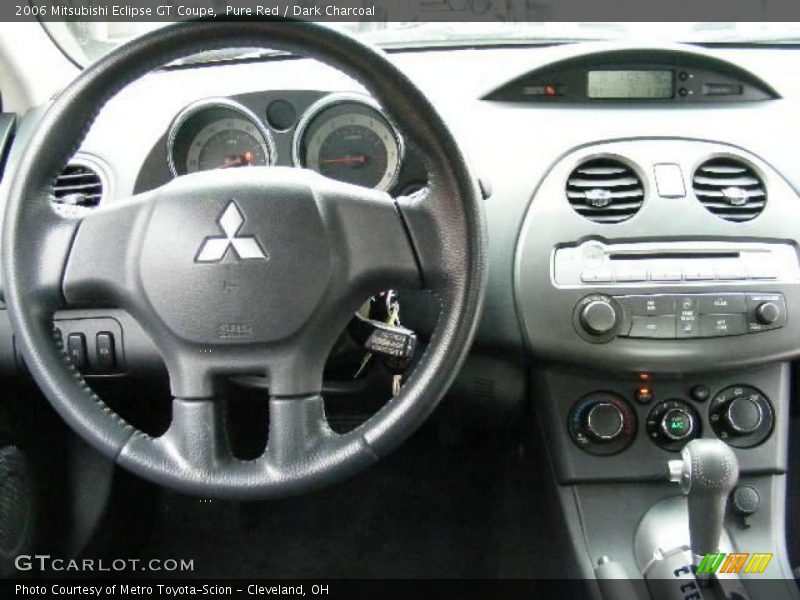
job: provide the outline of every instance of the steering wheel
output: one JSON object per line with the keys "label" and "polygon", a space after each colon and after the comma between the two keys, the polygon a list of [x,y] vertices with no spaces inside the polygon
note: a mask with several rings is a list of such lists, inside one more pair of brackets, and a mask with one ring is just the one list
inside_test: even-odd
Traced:
{"label": "steering wheel", "polygon": [[[55,409],[82,438],[123,467],[154,482],[187,493],[230,498],[264,498],[298,493],[350,476],[393,449],[423,422],[445,393],[469,349],[481,310],[485,285],[485,225],[477,182],[446,125],[428,100],[383,53],[339,32],[305,21],[216,21],[178,23],[130,42],[89,67],[56,98],[36,129],[10,187],[3,226],[2,254],[6,303],[18,346],[30,372]],[[345,72],[372,93],[419,152],[430,176],[425,193],[409,198],[394,198],[383,192],[340,183],[302,169],[270,167],[208,171],[180,177],[155,190],[112,203],[76,220],[60,216],[52,209],[52,183],[78,147],[104,103],[125,86],[155,68],[193,53],[232,47],[266,47],[316,59]],[[431,290],[442,306],[438,324],[419,362],[399,394],[361,426],[345,434],[334,433],[327,423],[321,394],[323,365],[335,339],[367,296],[387,288]],[[53,324],[54,311],[71,307],[116,307],[126,309],[150,335],[166,363],[173,397],[171,424],[163,435],[155,438],[131,426],[97,397],[67,359]],[[269,422],[267,450],[256,460],[242,460],[232,455],[226,434],[225,413],[216,381],[231,375],[258,375],[269,379]]]}

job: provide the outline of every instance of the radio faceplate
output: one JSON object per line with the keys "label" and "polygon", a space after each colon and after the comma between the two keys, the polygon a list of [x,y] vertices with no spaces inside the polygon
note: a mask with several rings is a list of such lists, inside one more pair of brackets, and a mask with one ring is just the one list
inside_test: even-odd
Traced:
{"label": "radio faceplate", "polygon": [[717,284],[731,284],[737,287],[765,283],[796,283],[800,281],[800,265],[796,249],[792,244],[761,242],[647,242],[607,244],[593,240],[576,245],[557,248],[553,252],[551,271],[552,284],[557,288],[638,287],[651,287],[655,284],[687,286]]}
{"label": "radio faceplate", "polygon": [[576,305],[573,314],[573,322],[576,330],[585,340],[596,343],[604,343],[619,337],[665,340],[685,340],[736,336],[782,328],[787,324],[787,305],[782,293],[740,292],[736,293],[622,295],[590,294],[581,299]]}

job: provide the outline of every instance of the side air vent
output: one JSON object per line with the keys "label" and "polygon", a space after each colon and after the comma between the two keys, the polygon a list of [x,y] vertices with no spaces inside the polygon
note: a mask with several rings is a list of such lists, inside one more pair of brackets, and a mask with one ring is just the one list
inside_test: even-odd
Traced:
{"label": "side air vent", "polygon": [[569,176],[566,188],[567,197],[573,209],[579,214],[593,221],[601,223],[617,223],[627,220],[637,213],[644,201],[644,190],[641,180],[630,167],[618,160],[606,158],[588,160],[578,166]]}
{"label": "side air vent", "polygon": [[75,162],[69,163],[56,180],[53,189],[54,203],[61,205],[65,208],[70,207],[93,208],[97,206],[103,198],[104,191],[104,182],[99,172],[95,167],[84,162]]}
{"label": "side air vent", "polygon": [[767,198],[764,183],[752,167],[740,160],[732,158],[716,158],[703,163],[696,171],[693,178],[694,193],[707,210],[725,220],[739,222],[748,221],[759,215],[765,207]]}

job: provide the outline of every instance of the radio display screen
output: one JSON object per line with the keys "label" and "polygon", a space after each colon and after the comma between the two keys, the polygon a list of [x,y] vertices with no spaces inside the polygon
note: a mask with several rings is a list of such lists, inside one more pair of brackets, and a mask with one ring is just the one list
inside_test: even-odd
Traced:
{"label": "radio display screen", "polygon": [[594,99],[669,99],[673,97],[673,71],[669,70],[600,70],[588,72],[587,85],[587,97]]}

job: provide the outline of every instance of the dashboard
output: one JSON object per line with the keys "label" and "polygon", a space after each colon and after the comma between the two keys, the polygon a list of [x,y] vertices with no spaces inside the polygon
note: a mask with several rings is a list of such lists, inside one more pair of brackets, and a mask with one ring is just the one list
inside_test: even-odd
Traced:
{"label": "dashboard", "polygon": [[[682,365],[689,365],[704,341],[649,342],[639,337],[616,335],[608,344],[597,344],[573,325],[576,303],[594,291],[613,296],[684,293],[687,289],[763,293],[782,291],[791,305],[793,292],[768,279],[708,284],[681,274],[680,287],[670,281],[583,281],[563,286],[560,258],[591,241],[613,251],[623,243],[726,242],[759,241],[794,248],[800,168],[793,157],[800,126],[795,118],[800,85],[782,66],[799,52],[784,48],[714,48],[613,43],[585,43],[526,48],[432,50],[391,55],[441,111],[479,176],[493,189],[486,206],[490,243],[489,287],[476,345],[521,360],[531,350],[534,356],[634,371],[627,359],[638,354],[640,364],[674,359],[678,347]],[[312,168],[332,177],[389,191],[393,195],[410,194],[424,186],[427,176],[413,146],[361,87],[346,76],[312,60],[282,59],[219,65],[169,68],[146,76],[119,93],[98,116],[56,195],[78,205],[68,177],[88,176],[80,185],[96,184],[85,197],[87,205],[106,204],[161,186],[186,171],[263,164]],[[770,347],[747,350],[748,362],[792,355],[793,322],[790,314],[787,326],[757,337]],[[723,161],[739,161],[751,183],[741,186],[696,185],[695,169],[706,163],[706,179],[720,178],[718,171],[737,167]],[[572,171],[588,167],[592,178],[603,178],[604,170],[620,168],[635,181],[614,189],[601,182],[586,189]],[[603,72],[602,84],[616,86],[627,76],[629,88],[618,98],[587,98],[590,75]],[[638,73],[668,73],[672,97],[653,99],[653,92],[634,89],[643,83]],[[403,320],[421,330],[430,329],[436,319],[409,300]],[[42,111],[33,110],[20,121],[8,169]],[[714,215],[716,211],[759,211],[757,218],[737,222]],[[719,84],[743,92],[729,97],[701,93]],[[738,341],[713,338],[721,356]],[[526,93],[538,85],[555,87],[553,96]],[[712,198],[727,191],[745,205],[733,206],[729,198]],[[680,94],[684,86],[694,86],[698,94]],[[627,313],[619,315],[623,324],[633,320]],[[699,258],[692,263],[704,269],[708,264]],[[616,251],[607,259],[620,266]],[[671,254],[681,247],[656,248]],[[667,260],[660,260],[666,271],[674,271]]]}
{"label": "dashboard", "polygon": [[[685,374],[755,366],[798,356],[800,326],[790,309],[798,302],[797,232],[800,228],[800,166],[795,159],[800,126],[795,117],[800,96],[800,84],[782,65],[800,56],[797,50],[782,48],[714,48],[608,43],[584,43],[540,47],[438,50],[392,54],[440,111],[491,194],[485,202],[490,243],[487,299],[473,354],[480,365],[466,370],[460,389],[484,402],[503,404],[511,394],[500,393],[514,382],[513,406],[522,404],[528,369],[552,364],[616,374],[626,383],[619,395],[629,397],[632,378],[641,372]],[[57,183],[56,202],[88,211],[157,187],[190,171],[268,165],[313,169],[327,176],[398,195],[415,193],[428,179],[414,146],[364,90],[346,76],[311,60],[283,59],[165,69],[146,76],[116,95],[101,112],[76,156]],[[117,377],[160,361],[130,317],[108,312],[62,314],[60,327],[88,375]],[[402,297],[403,324],[425,336],[434,328],[435,314],[426,298]],[[20,121],[9,169],[42,110],[33,110]],[[588,388],[563,403],[563,418]],[[104,333],[112,333],[113,362],[103,355],[110,344]],[[10,342],[3,354],[14,357]]]}

